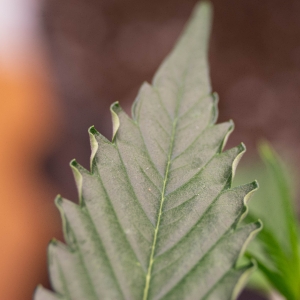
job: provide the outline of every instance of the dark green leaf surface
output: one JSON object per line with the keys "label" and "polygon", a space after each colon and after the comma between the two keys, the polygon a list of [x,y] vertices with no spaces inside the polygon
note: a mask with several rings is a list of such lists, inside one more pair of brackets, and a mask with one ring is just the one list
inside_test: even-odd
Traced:
{"label": "dark green leaf surface", "polygon": [[57,296],[39,288],[34,299],[83,299],[87,300],[106,299],[214,299],[232,299],[236,297],[244,281],[253,268],[253,263],[240,269],[235,268],[236,261],[249,241],[261,227],[259,221],[242,227],[236,226],[246,213],[246,200],[257,187],[256,182],[232,189],[231,184],[237,163],[245,150],[244,145],[222,152],[226,140],[233,127],[232,122],[215,125],[217,115],[216,96],[212,94],[208,75],[207,50],[210,22],[210,6],[206,2],[196,8],[194,15],[174,50],[166,59],[154,77],[153,84],[143,84],[133,107],[132,120],[125,114],[116,102],[111,108],[113,117],[114,133],[112,143],[91,127],[89,131],[92,149],[90,173],[75,161],[71,163],[77,183],[80,201],[79,206],[58,196],[56,203],[62,214],[67,245],[54,241],[49,247],[49,262],[51,281]]}

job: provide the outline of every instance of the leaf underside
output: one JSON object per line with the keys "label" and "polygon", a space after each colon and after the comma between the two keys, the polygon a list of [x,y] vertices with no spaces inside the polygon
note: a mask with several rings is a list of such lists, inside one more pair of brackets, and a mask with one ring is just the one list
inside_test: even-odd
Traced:
{"label": "leaf underside", "polygon": [[238,223],[247,214],[246,200],[257,187],[257,182],[231,189],[231,184],[237,163],[245,149],[243,144],[224,152],[222,150],[233,125],[232,121],[215,125],[217,114],[216,95],[212,94],[209,79],[207,61],[207,50],[210,22],[210,5],[204,2],[196,8],[192,18],[175,48],[158,70],[151,85],[147,83],[142,85],[132,111],[132,119],[127,116],[116,102],[111,108],[114,128],[113,142],[106,139],[91,126],[89,130],[92,152],[90,173],[75,161],[71,163],[78,189],[80,202],[79,206],[58,196],[56,203],[62,215],[66,245],[56,241],[51,242],[49,248],[49,267],[53,293],[39,286],[34,296],[36,300],[73,299],[89,300],[104,299],[232,299],[236,297],[244,281],[253,268],[252,263],[239,269],[235,267],[238,258],[248,242],[262,226],[257,222],[238,228]]}

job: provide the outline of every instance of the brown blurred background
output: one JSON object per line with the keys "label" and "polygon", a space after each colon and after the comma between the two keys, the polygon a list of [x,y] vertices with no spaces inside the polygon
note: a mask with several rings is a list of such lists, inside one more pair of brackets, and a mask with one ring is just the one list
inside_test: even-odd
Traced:
{"label": "brown blurred background", "polygon": [[[159,64],[173,46],[196,1],[192,0],[131,0],[127,1],[107,0],[0,0],[0,7],[0,163],[0,195],[1,203],[0,232],[1,236],[0,255],[0,298],[6,300],[29,300],[37,283],[47,284],[46,249],[48,241],[53,237],[62,238],[59,215],[53,204],[53,199],[57,193],[73,200],[78,199],[68,163],[74,157],[87,168],[90,154],[87,129],[92,124],[109,138],[111,134],[109,105],[117,99],[128,112],[140,85],[146,80],[150,81]],[[229,141],[230,147],[242,141],[248,146],[248,153],[244,159],[250,161],[256,159],[255,146],[258,139],[264,137],[270,140],[279,152],[289,153],[296,165],[300,166],[300,117],[300,0],[214,0],[214,18],[210,52],[211,74],[213,87],[220,95],[220,122],[231,118],[235,121],[236,129]],[[240,299],[262,299],[252,294],[244,293]]]}

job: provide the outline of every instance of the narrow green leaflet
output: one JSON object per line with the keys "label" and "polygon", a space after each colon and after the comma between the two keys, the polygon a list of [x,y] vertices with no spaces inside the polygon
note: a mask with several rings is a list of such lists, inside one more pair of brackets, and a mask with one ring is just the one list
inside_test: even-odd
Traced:
{"label": "narrow green leaflet", "polygon": [[237,163],[245,150],[244,145],[222,152],[226,140],[233,127],[232,122],[214,125],[217,116],[216,97],[211,91],[208,73],[207,52],[210,22],[210,4],[204,3],[197,7],[191,20],[174,50],[162,64],[155,76],[152,85],[145,83],[140,90],[132,110],[133,119],[129,118],[116,103],[111,106],[114,130],[112,143],[91,127],[89,131],[92,149],[90,173],[73,160],[71,164],[77,183],[80,201],[79,206],[58,196],[56,203],[62,215],[67,246],[54,240],[49,247],[49,259],[50,277],[55,294],[38,287],[35,296],[35,300],[56,299],[83,299],[87,300],[106,299],[143,299],[234,299],[253,268],[253,263],[236,269],[236,262],[250,240],[262,226],[258,222],[239,227],[239,222],[247,213],[246,201],[257,186],[255,182],[231,189],[231,184]]}
{"label": "narrow green leaflet", "polygon": [[262,187],[251,204],[251,211],[247,220],[254,220],[258,217],[264,219],[264,228],[257,239],[252,243],[247,252],[258,261],[259,270],[267,279],[272,289],[275,289],[288,300],[300,300],[300,238],[298,230],[298,223],[296,215],[296,208],[293,202],[291,183],[291,176],[288,176],[285,167],[275,152],[268,143],[262,142],[259,148],[260,155],[266,167],[258,169],[257,167],[253,170],[259,177]]}

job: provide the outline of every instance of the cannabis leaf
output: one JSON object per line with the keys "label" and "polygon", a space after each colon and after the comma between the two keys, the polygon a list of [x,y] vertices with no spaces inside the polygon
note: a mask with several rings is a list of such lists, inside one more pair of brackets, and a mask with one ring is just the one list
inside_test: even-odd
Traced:
{"label": "cannabis leaf", "polygon": [[256,166],[253,170],[248,170],[246,175],[240,174],[240,180],[247,175],[252,177],[251,173],[258,174],[262,187],[255,197],[251,204],[251,211],[247,219],[249,221],[257,219],[258,217],[264,219],[264,228],[257,239],[251,244],[246,253],[255,258],[258,263],[259,270],[267,279],[268,285],[261,286],[261,280],[252,283],[259,286],[261,289],[276,290],[287,299],[292,300],[296,300],[300,299],[300,237],[298,229],[298,223],[296,215],[296,208],[293,200],[291,184],[292,180],[291,176],[288,176],[287,169],[277,154],[267,142],[262,142],[259,147],[259,152],[264,164],[264,168]]}
{"label": "cannabis leaf", "polygon": [[249,194],[258,187],[255,182],[231,190],[231,183],[237,163],[245,149],[244,144],[222,153],[222,149],[229,134],[233,128],[232,122],[214,125],[217,115],[216,96],[212,94],[208,76],[207,57],[207,46],[210,22],[210,5],[205,3],[199,6],[175,49],[166,59],[154,77],[153,84],[143,84],[133,108],[133,119],[129,118],[116,102],[111,108],[114,128],[112,143],[105,138],[92,127],[89,131],[92,149],[90,173],[73,160],[71,164],[77,183],[80,201],[79,206],[58,196],[56,203],[62,215],[67,246],[54,240],[49,247],[49,264],[51,280],[55,294],[39,287],[35,295],[35,299],[202,299],[230,299],[236,296],[245,278],[253,269],[252,263],[239,269],[235,268],[235,263],[247,243],[262,225],[258,222],[241,227],[236,226],[248,211],[245,202]]}

